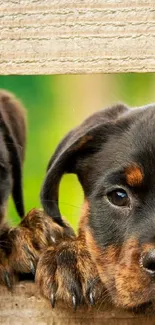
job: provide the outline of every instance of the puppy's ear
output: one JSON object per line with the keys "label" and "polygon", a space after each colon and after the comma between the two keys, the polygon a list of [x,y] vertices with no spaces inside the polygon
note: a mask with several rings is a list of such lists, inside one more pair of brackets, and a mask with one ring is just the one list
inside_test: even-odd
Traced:
{"label": "puppy's ear", "polygon": [[113,107],[109,109],[103,110],[96,113],[87,119],[78,127],[69,132],[59,145],[56,150],[48,165],[47,173],[41,192],[41,202],[45,211],[49,215],[58,223],[63,226],[63,220],[62,220],[58,206],[58,195],[59,185],[61,178],[64,173],[76,173],[79,177],[79,169],[78,167],[80,163],[80,168],[84,174],[85,173],[84,168],[87,168],[83,162],[88,155],[91,155],[99,150],[101,146],[106,140],[112,130],[112,123],[114,123],[118,116],[124,113],[128,110],[126,106],[120,104],[120,105]]}
{"label": "puppy's ear", "polygon": [[13,184],[12,193],[16,208],[18,213],[20,217],[23,217],[25,213],[24,212],[23,193],[22,186],[22,165],[24,158],[25,153],[26,131],[26,123],[25,110],[22,106],[20,102],[10,93],[0,89],[0,127],[2,130],[4,138],[9,154],[10,162],[12,169],[12,174]]}

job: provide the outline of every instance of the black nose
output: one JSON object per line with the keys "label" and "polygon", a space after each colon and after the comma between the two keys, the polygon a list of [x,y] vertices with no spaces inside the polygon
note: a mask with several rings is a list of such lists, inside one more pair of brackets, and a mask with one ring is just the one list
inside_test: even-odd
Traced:
{"label": "black nose", "polygon": [[155,249],[150,250],[152,251],[147,252],[143,258],[142,259],[142,265],[146,272],[147,272],[151,275],[155,275]]}

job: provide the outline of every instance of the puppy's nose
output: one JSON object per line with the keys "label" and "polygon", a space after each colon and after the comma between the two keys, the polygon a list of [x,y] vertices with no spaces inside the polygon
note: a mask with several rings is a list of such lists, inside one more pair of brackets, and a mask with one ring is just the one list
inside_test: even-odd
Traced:
{"label": "puppy's nose", "polygon": [[151,275],[155,275],[155,249],[152,249],[152,250],[146,253],[142,260],[142,264],[144,269],[145,269],[145,271]]}

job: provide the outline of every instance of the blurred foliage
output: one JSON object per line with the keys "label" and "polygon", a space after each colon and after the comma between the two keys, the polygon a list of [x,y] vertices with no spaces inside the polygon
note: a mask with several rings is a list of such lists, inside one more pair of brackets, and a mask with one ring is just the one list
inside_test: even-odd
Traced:
{"label": "blurred foliage", "polygon": [[[20,98],[27,110],[28,126],[27,151],[24,167],[24,191],[26,211],[34,207],[40,207],[39,193],[45,174],[47,164],[58,143],[65,134],[73,127],[79,123],[87,116],[93,112],[119,101],[125,102],[131,106],[143,105],[155,101],[154,86],[155,82],[155,78],[154,74],[119,74],[115,75],[90,75],[80,76],[76,75],[58,76],[0,76],[0,88],[4,88],[13,92]],[[62,213],[66,218],[76,229],[83,199],[83,193],[80,185],[77,180],[75,175],[65,175],[61,183],[60,190],[60,209]],[[8,214],[10,219],[10,223],[15,224],[19,221],[12,200],[10,199]]]}

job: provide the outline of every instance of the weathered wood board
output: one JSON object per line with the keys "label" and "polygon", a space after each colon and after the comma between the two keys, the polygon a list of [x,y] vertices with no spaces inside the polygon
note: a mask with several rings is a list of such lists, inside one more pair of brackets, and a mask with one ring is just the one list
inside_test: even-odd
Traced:
{"label": "weathered wood board", "polygon": [[155,71],[155,0],[149,0],[51,0],[8,0],[6,1],[0,0],[0,74],[63,74],[74,73],[78,74],[89,73],[94,73],[137,72],[144,72]]}
{"label": "weathered wood board", "polygon": [[22,282],[14,288],[12,293],[8,291],[5,287],[0,287],[0,324],[4,325],[74,325],[118,325],[155,325],[155,315],[146,316],[139,314],[135,314],[131,312],[123,311],[119,309],[114,309],[112,306],[103,304],[95,307],[86,308],[88,307],[79,308],[75,313],[72,308],[59,303],[53,310],[49,302],[39,295],[38,291],[34,283],[26,283]]}

